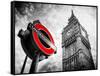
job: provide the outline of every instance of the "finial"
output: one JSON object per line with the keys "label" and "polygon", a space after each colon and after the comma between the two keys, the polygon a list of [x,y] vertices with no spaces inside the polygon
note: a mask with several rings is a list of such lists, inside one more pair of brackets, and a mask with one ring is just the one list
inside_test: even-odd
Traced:
{"label": "finial", "polygon": [[73,10],[71,10],[72,12],[72,16],[74,16],[74,14]]}
{"label": "finial", "polygon": [[72,13],[70,18],[68,19],[69,21],[74,17],[75,17],[73,10],[71,10]]}

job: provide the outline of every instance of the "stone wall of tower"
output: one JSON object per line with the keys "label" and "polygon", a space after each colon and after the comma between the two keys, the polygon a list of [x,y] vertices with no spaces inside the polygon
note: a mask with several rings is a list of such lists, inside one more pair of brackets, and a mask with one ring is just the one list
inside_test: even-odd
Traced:
{"label": "stone wall of tower", "polygon": [[[62,41],[63,57],[63,71],[79,70],[84,70],[95,69],[94,64],[91,53],[91,48],[88,37],[86,30],[82,27],[78,21],[78,20],[74,15],[73,10],[72,13],[70,20],[69,18],[69,22],[67,26],[63,29],[62,36]],[[71,28],[73,31],[70,36],[65,34],[67,34],[67,33]],[[86,36],[83,36],[81,32],[83,31],[84,32]]]}
{"label": "stone wall of tower", "polygon": [[94,64],[91,53],[91,49],[88,48],[83,44],[81,36],[79,36],[78,38],[77,36],[76,47],[78,52],[79,50],[79,55],[78,59],[77,63],[78,61],[78,70],[84,70],[89,69],[87,70],[91,69],[95,69]]}

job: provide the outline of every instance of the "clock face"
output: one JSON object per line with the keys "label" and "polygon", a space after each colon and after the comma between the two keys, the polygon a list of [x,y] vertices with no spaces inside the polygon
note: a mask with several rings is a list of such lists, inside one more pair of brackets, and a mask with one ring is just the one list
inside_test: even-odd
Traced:
{"label": "clock face", "polygon": [[72,33],[73,29],[71,29],[67,32],[67,36],[70,36]]}

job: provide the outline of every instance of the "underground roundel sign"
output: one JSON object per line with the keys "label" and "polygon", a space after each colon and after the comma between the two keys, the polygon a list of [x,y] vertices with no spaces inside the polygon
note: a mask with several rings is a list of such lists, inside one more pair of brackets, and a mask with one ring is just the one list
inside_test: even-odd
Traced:
{"label": "underground roundel sign", "polygon": [[42,24],[38,22],[39,23],[35,23],[32,28],[32,35],[35,42],[38,47],[44,54],[49,55],[50,55],[56,52],[56,46],[54,45],[54,41],[51,34],[50,33],[47,29],[47,28],[42,25]]}

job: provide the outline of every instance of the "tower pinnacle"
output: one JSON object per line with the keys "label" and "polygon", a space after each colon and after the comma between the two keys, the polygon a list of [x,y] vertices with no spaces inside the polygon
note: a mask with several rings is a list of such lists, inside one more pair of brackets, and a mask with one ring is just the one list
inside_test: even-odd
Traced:
{"label": "tower pinnacle", "polygon": [[74,16],[74,14],[73,10],[71,10],[72,12],[72,16]]}

